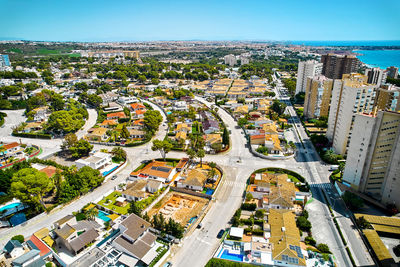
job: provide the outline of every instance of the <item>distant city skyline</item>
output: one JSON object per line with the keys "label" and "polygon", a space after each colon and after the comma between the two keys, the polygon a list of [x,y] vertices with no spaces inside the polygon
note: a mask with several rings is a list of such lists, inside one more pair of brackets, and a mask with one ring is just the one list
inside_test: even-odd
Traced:
{"label": "distant city skyline", "polygon": [[218,41],[243,40],[283,41],[294,40],[321,41],[329,40],[336,41],[349,40],[353,41],[370,40],[400,40],[400,32],[398,28],[400,21],[398,14],[400,2],[395,0],[382,0],[377,6],[375,1],[338,0],[333,3],[291,0],[283,2],[277,1],[273,2],[260,0],[246,1],[190,1],[145,1],[141,2],[124,0],[113,2],[103,0],[93,1],[60,1],[40,0],[34,1],[24,0],[16,1],[0,0],[0,8],[4,11],[0,17],[0,39],[48,41],[142,41],[185,40],[214,40]]}

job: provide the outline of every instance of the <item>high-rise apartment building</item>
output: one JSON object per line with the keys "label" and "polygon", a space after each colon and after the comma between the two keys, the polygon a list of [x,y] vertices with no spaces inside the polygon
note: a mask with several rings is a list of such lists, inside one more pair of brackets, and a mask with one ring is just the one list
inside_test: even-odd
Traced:
{"label": "high-rise apartment building", "polygon": [[355,116],[354,127],[347,157],[346,166],[344,171],[343,180],[357,190],[361,192],[369,195],[386,205],[394,204],[400,209],[400,196],[399,192],[400,184],[400,113],[388,111],[378,111],[376,115],[358,114]]}
{"label": "high-rise apartment building", "polygon": [[332,146],[336,153],[343,155],[346,154],[349,141],[352,135],[354,117],[358,113],[371,113],[373,110],[376,91],[377,86],[368,84],[366,75],[354,74],[345,74],[341,80],[335,80],[333,85],[331,101],[328,120],[327,138],[332,142]]}
{"label": "high-rise apartment building", "polygon": [[353,55],[343,55],[327,54],[321,56],[321,62],[323,63],[322,74],[327,77],[333,79],[342,79],[343,74],[348,74],[352,73],[357,72],[360,64],[359,60]]}
{"label": "high-rise apartment building", "polygon": [[387,76],[391,78],[397,79],[399,70],[399,68],[392,66],[391,66],[386,69],[387,71]]}
{"label": "high-rise apartment building", "polygon": [[300,93],[301,92],[305,92],[305,90],[307,82],[307,78],[309,77],[313,77],[317,75],[320,75],[322,70],[322,63],[320,63],[314,60],[311,60],[307,61],[299,61],[298,65],[298,69],[296,87],[296,94]]}
{"label": "high-rise apartment building", "polygon": [[233,66],[237,63],[236,56],[232,54],[224,56],[224,61],[226,65]]}
{"label": "high-rise apartment building", "polygon": [[384,84],[386,81],[387,74],[386,70],[385,70],[378,68],[370,68],[365,70],[365,74],[368,78],[367,82],[370,84],[375,84],[379,86],[382,84]]}
{"label": "high-rise apartment building", "polygon": [[381,85],[378,89],[376,94],[376,98],[374,102],[376,109],[381,110],[400,112],[400,87],[390,84],[383,84],[385,85]]}
{"label": "high-rise apartment building", "polygon": [[304,109],[303,113],[306,118],[318,118],[322,116],[328,116],[329,112],[330,101],[332,92],[333,84],[333,80],[326,77],[322,75],[318,75],[320,76],[308,77],[307,80],[305,95]]}
{"label": "high-rise apartment building", "polygon": [[10,59],[9,61],[9,56],[7,55],[0,55],[0,67],[7,67],[11,66]]}

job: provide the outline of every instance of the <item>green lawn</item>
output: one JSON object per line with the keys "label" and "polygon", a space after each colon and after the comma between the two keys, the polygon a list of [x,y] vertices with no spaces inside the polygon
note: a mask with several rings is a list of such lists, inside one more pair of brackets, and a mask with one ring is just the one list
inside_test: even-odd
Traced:
{"label": "green lawn", "polygon": [[60,51],[58,50],[53,50],[41,48],[42,49],[37,49],[36,53],[37,52],[39,54],[47,55],[52,54],[60,54]]}
{"label": "green lawn", "polygon": [[117,198],[121,196],[121,193],[115,191],[98,202],[98,204],[104,207],[114,211],[120,214],[126,215],[127,213],[128,215],[128,210],[130,206],[129,202],[126,206],[122,207],[115,205],[115,202]]}

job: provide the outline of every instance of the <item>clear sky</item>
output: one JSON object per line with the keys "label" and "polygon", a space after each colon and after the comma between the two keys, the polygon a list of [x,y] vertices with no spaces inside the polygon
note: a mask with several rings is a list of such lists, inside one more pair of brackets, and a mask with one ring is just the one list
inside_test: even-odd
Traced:
{"label": "clear sky", "polygon": [[312,0],[226,0],[165,0],[161,1],[153,0],[0,0],[0,38],[7,38],[33,40],[70,41],[119,41],[164,40],[331,40],[400,40],[400,0]]}

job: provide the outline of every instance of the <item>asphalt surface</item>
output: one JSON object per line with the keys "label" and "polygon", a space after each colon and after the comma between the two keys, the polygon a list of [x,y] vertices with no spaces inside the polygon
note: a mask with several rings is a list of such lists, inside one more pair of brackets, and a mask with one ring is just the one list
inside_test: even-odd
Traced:
{"label": "asphalt surface", "polygon": [[[247,142],[244,134],[232,117],[223,110],[219,108],[218,113],[230,131],[231,148],[222,155],[206,155],[203,161],[213,161],[223,168],[225,175],[214,196],[209,210],[202,221],[203,229],[197,229],[183,240],[179,246],[173,248],[169,260],[176,266],[204,266],[218,248],[220,240],[216,238],[218,231],[229,226],[229,222],[234,212],[241,204],[246,182],[251,173],[257,169],[269,167],[276,167],[289,169],[297,172],[304,176],[309,183],[318,185],[328,183],[329,175],[328,166],[322,165],[312,147],[305,140],[306,148],[302,148],[298,139],[297,142],[300,149],[299,154],[295,159],[279,160],[268,160],[259,158],[250,153],[249,149],[245,146]],[[4,245],[11,237],[17,234],[23,234],[27,237],[43,227],[51,227],[52,223],[64,216],[80,209],[89,202],[95,202],[114,189],[118,184],[123,183],[130,173],[134,169],[144,161],[160,157],[159,152],[151,150],[151,142],[142,146],[129,148],[125,148],[128,159],[125,167],[120,169],[115,180],[108,179],[102,186],[67,205],[56,208],[50,214],[42,214],[33,218],[27,222],[14,228],[0,230],[0,246]],[[312,191],[316,199],[312,204],[316,211],[310,218],[318,242],[327,243],[336,257],[338,266],[350,266],[348,258],[334,225],[330,217],[328,208],[321,198],[319,186],[312,186]],[[347,233],[348,228],[344,228],[352,250],[355,250],[353,256],[362,265],[367,265],[369,255],[365,255],[364,246],[361,240],[357,240],[353,230]],[[46,140],[22,138],[23,143],[31,142],[43,147],[43,155],[54,153],[60,149],[61,139]],[[13,121],[25,120],[21,113],[15,112],[6,118],[5,130],[0,130],[0,141],[15,141],[19,139],[9,135]],[[87,130],[94,125],[98,115],[89,111],[90,116],[82,131],[77,132],[79,136],[83,135]],[[164,121],[154,138],[163,139],[167,132],[166,120],[165,116],[161,111]],[[297,131],[292,133],[294,141],[299,138],[298,133],[303,140],[309,139],[300,125]],[[166,156],[179,158],[187,155],[181,152],[171,152]],[[195,98],[210,107],[214,105],[201,98]],[[111,147],[95,145],[95,149],[106,148],[111,149]],[[343,218],[338,218],[341,223],[351,225]],[[154,109],[160,110],[157,106],[152,105]],[[9,123],[7,118],[12,118]],[[334,197],[334,193],[328,195]]]}

